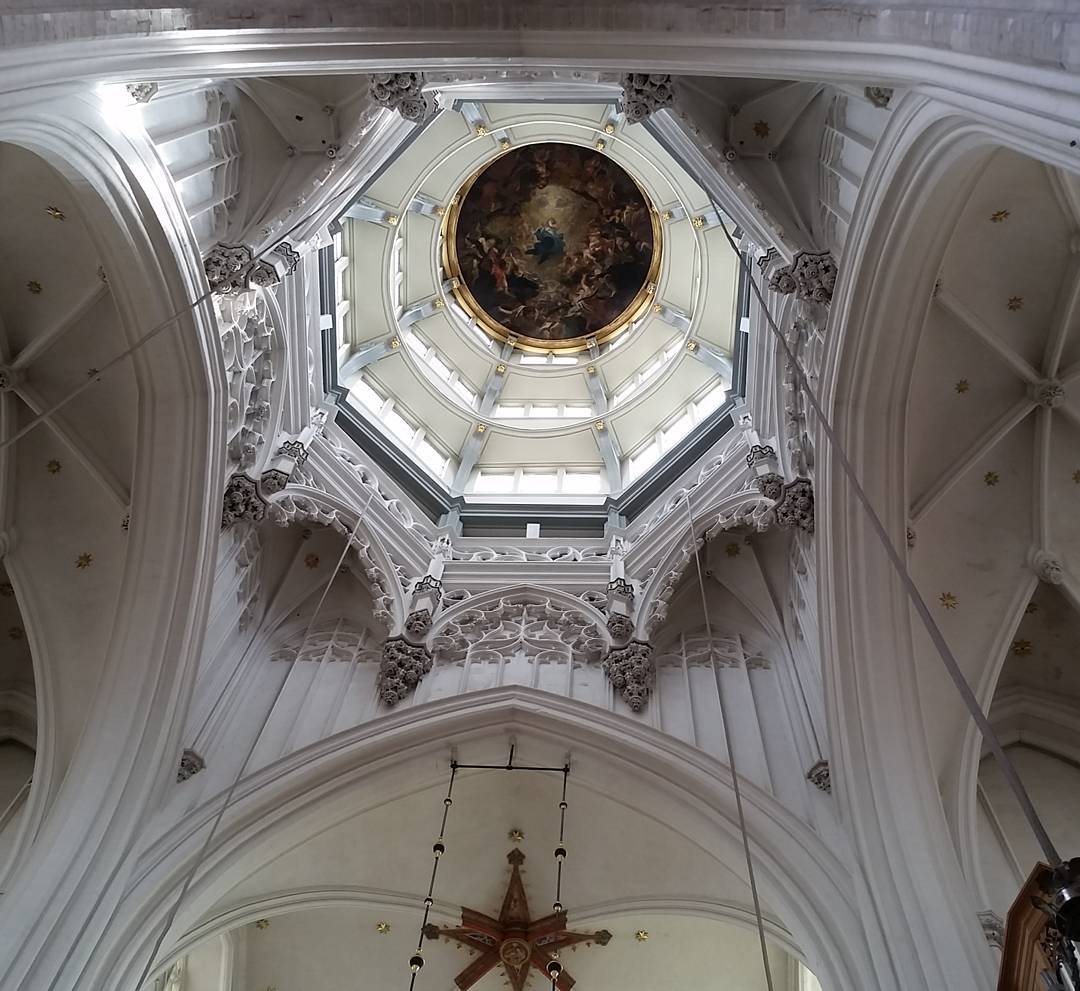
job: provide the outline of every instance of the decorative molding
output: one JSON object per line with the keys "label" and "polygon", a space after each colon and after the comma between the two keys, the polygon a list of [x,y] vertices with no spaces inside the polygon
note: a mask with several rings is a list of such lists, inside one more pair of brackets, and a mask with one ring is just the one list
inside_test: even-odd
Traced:
{"label": "decorative molding", "polygon": [[401,72],[397,73],[380,73],[372,75],[369,82],[369,92],[373,101],[380,106],[400,114],[402,118],[413,123],[419,123],[425,120],[433,109],[431,100],[423,91],[424,78],[422,73],[412,72]]}
{"label": "decorative molding", "polygon": [[414,595],[427,594],[433,596],[436,604],[441,601],[443,594],[443,582],[429,573],[417,581],[414,587]]}
{"label": "decorative molding", "polygon": [[231,477],[224,495],[221,527],[225,529],[240,521],[259,522],[266,516],[267,502],[259,492],[257,483],[245,474],[237,473]]}
{"label": "decorative molding", "polygon": [[191,749],[185,749],[182,754],[178,767],[175,780],[179,783],[184,782],[205,768],[205,762],[201,756]]}
{"label": "decorative molding", "polygon": [[805,778],[820,790],[831,795],[831,775],[829,762],[824,759],[820,759],[809,769]]}
{"label": "decorative molding", "polygon": [[893,88],[888,87],[868,86],[864,90],[864,94],[867,100],[875,107],[882,109],[888,108],[890,102],[893,96],[894,92]]}
{"label": "decorative molding", "polygon": [[772,446],[768,445],[754,444],[750,450],[746,457],[747,466],[752,469],[759,464],[767,464],[776,460],[776,451]]}
{"label": "decorative molding", "polygon": [[632,583],[621,577],[617,577],[608,583],[608,592],[622,596],[632,601],[634,597],[634,589]]}
{"label": "decorative molding", "polygon": [[383,702],[388,706],[392,706],[403,700],[418,686],[424,675],[430,672],[433,663],[431,654],[425,647],[408,643],[403,637],[393,637],[387,639],[384,643],[378,678],[378,691]]}
{"label": "decorative molding", "polygon": [[509,657],[521,651],[528,657],[547,656],[580,659],[584,662],[599,660],[610,643],[596,622],[585,611],[567,607],[556,598],[537,589],[507,595],[451,615],[439,624],[431,639],[433,654],[442,662],[457,662],[476,655]]}
{"label": "decorative molding", "polygon": [[281,274],[286,275],[290,275],[294,273],[298,267],[301,259],[300,253],[287,241],[282,241],[274,247],[273,252],[279,256],[285,264],[286,270]]}
{"label": "decorative molding", "polygon": [[288,440],[281,444],[277,452],[280,455],[292,458],[297,468],[302,468],[306,463],[309,457],[309,453],[302,442],[298,440]]}
{"label": "decorative molding", "polygon": [[826,304],[831,303],[837,276],[837,265],[829,251],[816,252],[798,251],[791,264],[777,269],[770,278],[768,285],[769,290],[782,294],[794,294],[799,298],[815,303]]}
{"label": "decorative molding", "polygon": [[609,651],[603,662],[603,671],[615,689],[619,690],[623,699],[632,711],[638,712],[643,709],[655,680],[655,668],[653,660],[653,648],[648,642],[635,640],[623,647],[613,648]]}
{"label": "decorative molding", "polygon": [[1001,950],[1004,944],[1004,923],[1001,917],[992,911],[980,911],[978,916],[983,932],[989,945],[993,948]]}

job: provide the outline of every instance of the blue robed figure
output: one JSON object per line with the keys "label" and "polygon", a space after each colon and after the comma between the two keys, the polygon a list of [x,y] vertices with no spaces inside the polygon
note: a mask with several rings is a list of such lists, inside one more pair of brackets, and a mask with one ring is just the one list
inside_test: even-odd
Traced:
{"label": "blue robed figure", "polygon": [[562,256],[565,251],[565,236],[558,230],[555,219],[549,219],[546,225],[536,229],[534,235],[535,240],[533,246],[527,249],[526,253],[537,257],[539,263],[542,264],[550,258]]}

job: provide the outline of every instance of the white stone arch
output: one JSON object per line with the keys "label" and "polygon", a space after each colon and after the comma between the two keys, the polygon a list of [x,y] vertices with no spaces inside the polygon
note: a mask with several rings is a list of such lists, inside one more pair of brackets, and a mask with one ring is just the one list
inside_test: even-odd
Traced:
{"label": "white stone arch", "polygon": [[[290,757],[286,766],[254,773],[239,787],[155,964],[157,970],[194,941],[234,924],[233,917],[207,918],[216,902],[236,881],[333,821],[340,822],[373,803],[445,782],[449,747],[456,741],[492,740],[501,748],[508,732],[569,748],[588,787],[603,790],[661,822],[686,817],[680,828],[688,839],[734,869],[742,857],[729,772],[726,766],[654,730],[627,737],[622,719],[580,703],[515,686],[395,712],[380,721],[320,742]],[[870,961],[861,932],[856,887],[846,866],[816,833],[748,782],[742,790],[762,894],[778,910],[795,946],[831,991],[852,991],[872,983]],[[206,827],[219,805],[212,799],[187,815],[146,850],[129,896],[109,936],[100,943],[91,988],[129,987],[141,970],[187,870],[196,863]],[[594,771],[584,771],[585,755],[596,760]],[[254,907],[241,905],[236,918],[245,917]]]}
{"label": "white stone arch", "polygon": [[271,522],[284,526],[294,523],[315,523],[329,526],[344,536],[349,535],[360,520],[353,552],[364,569],[363,579],[375,601],[377,610],[383,613],[385,624],[392,634],[399,633],[405,614],[406,596],[395,565],[381,540],[366,519],[361,519],[362,510],[335,495],[311,487],[293,485],[269,497],[267,516]]}
{"label": "white stone arch", "polygon": [[[141,138],[110,125],[92,96],[70,96],[45,108],[10,105],[0,116],[0,140],[36,154],[68,181],[105,266],[126,340],[131,343],[153,328],[173,320],[175,324],[131,358],[139,396],[139,423],[131,496],[132,523],[105,669],[89,703],[85,732],[61,780],[50,751],[55,729],[45,724],[38,736],[42,787],[32,790],[26,822],[33,823],[34,844],[9,880],[0,919],[7,938],[0,950],[0,967],[10,988],[75,985],[88,952],[121,892],[116,867],[147,807],[174,776],[181,721],[197,666],[219,526],[223,382],[217,358],[216,322],[205,297],[206,285],[198,252],[187,236],[186,217],[151,146]],[[23,599],[34,622],[49,624],[50,602],[22,579],[24,545],[13,548],[6,561],[14,582],[31,591]],[[37,650],[38,680],[46,699],[40,712],[50,721],[50,681],[56,677],[48,650]]]}
{"label": "white stone arch", "polygon": [[[834,754],[843,755],[833,773],[834,789],[849,811],[883,932],[874,942],[889,942],[892,987],[939,984],[972,990],[992,983],[996,964],[979,927],[973,894],[973,822],[964,823],[955,837],[941,805],[952,806],[955,783],[940,788],[927,745],[914,658],[913,626],[922,627],[841,469],[834,449],[818,438],[817,503],[822,653]],[[996,124],[958,115],[926,97],[910,96],[897,107],[866,175],[833,302],[821,383],[821,399],[866,492],[901,554],[906,543],[905,445],[908,397],[925,312],[911,301],[928,299],[954,225],[978,166],[996,147],[1011,147],[1025,155],[1051,155],[1045,145],[1025,146],[1011,122]],[[988,702],[987,685],[978,683],[975,694]],[[975,790],[972,768],[965,789]]]}
{"label": "white stone arch", "polygon": [[[667,613],[666,604],[675,593],[694,554],[686,526],[676,526],[669,549],[660,560],[645,586],[641,599],[637,606],[636,637],[645,641],[661,626]],[[698,509],[692,509],[693,529],[697,546],[727,529],[744,524],[761,528],[768,525],[770,504],[755,490],[747,489],[720,498]],[[671,513],[685,515],[679,505],[671,508]]]}

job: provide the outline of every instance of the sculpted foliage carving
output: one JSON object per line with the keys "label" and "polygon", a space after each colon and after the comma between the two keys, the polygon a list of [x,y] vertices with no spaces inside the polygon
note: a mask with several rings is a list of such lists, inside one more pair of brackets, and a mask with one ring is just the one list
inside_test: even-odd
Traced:
{"label": "sculpted foliage carving", "polygon": [[432,669],[432,656],[423,646],[410,644],[401,637],[388,638],[384,645],[379,675],[379,694],[385,705],[392,706],[401,701],[417,687],[424,675]]}
{"label": "sculpted foliage carving", "polygon": [[637,712],[643,709],[655,680],[655,668],[652,657],[653,649],[648,642],[634,641],[624,647],[612,648],[603,661],[603,669],[614,688],[620,692],[623,699],[632,710]]}

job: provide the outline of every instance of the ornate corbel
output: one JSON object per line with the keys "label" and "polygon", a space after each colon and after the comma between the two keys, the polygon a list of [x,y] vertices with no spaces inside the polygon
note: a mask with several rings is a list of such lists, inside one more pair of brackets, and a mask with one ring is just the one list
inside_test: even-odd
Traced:
{"label": "ornate corbel", "polygon": [[820,759],[810,768],[806,775],[806,779],[820,790],[831,795],[831,778],[829,762],[824,759]]}
{"label": "ornate corbel", "polygon": [[815,303],[827,305],[831,302],[837,276],[837,266],[829,251],[817,252],[798,251],[791,264],[775,270],[768,282],[769,290],[782,294],[794,294],[799,298]]}
{"label": "ornate corbel", "polygon": [[390,637],[384,643],[378,678],[378,691],[383,702],[388,706],[392,706],[406,698],[419,684],[425,674],[430,671],[433,663],[430,652],[424,646],[410,643],[403,637]]}
{"label": "ornate corbel", "polygon": [[422,123],[432,111],[432,105],[428,96],[423,92],[424,78],[422,73],[412,72],[372,74],[369,81],[369,93],[372,99],[377,105],[398,113],[406,120],[415,123]]}
{"label": "ornate corbel", "polygon": [[253,250],[248,245],[217,243],[204,258],[204,270],[212,292],[221,295],[233,294],[252,288],[269,288],[280,283],[285,276],[296,270],[300,256],[288,242],[283,241],[259,260],[255,261]]}
{"label": "ornate corbel", "polygon": [[185,749],[182,754],[178,767],[176,775],[176,779],[177,783],[181,783],[187,780],[205,768],[205,761],[201,756],[191,749]]}
{"label": "ornate corbel", "polygon": [[622,103],[627,122],[632,124],[644,122],[652,113],[674,106],[674,92],[672,76],[667,74],[628,73],[622,77],[623,96]]}
{"label": "ornate corbel", "polygon": [[240,521],[261,522],[266,514],[267,502],[260,493],[258,484],[248,476],[238,472],[231,477],[224,495],[221,527],[225,529]]}
{"label": "ornate corbel", "polygon": [[813,534],[815,525],[813,484],[809,479],[800,477],[784,485],[780,496],[774,507],[777,523],[783,527],[800,529]]}
{"label": "ornate corbel", "polygon": [[602,663],[602,669],[614,688],[620,691],[622,697],[632,711],[638,712],[643,709],[655,680],[655,666],[653,660],[653,648],[648,642],[635,640],[624,646],[610,649]]}

